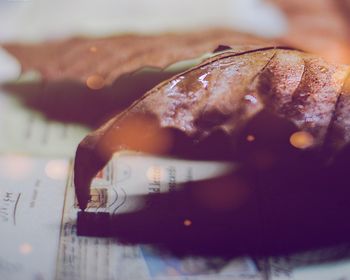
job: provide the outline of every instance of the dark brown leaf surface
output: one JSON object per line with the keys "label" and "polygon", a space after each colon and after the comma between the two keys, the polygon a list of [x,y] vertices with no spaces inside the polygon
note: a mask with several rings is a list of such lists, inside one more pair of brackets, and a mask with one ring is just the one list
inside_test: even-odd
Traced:
{"label": "dark brown leaf surface", "polygon": [[[334,151],[339,150],[350,141],[350,124],[349,103],[350,93],[346,82],[349,72],[349,66],[331,64],[320,58],[300,51],[284,48],[269,47],[240,52],[227,51],[216,56],[201,64],[162,83],[147,93],[126,110],[113,118],[103,126],[85,138],[81,143],[77,151],[75,166],[75,181],[78,193],[86,191],[91,179],[96,173],[109,159],[114,152],[124,149],[134,149],[149,152],[167,152],[159,148],[160,143],[156,144],[158,149],[145,148],[144,142],[153,142],[155,135],[159,135],[167,129],[173,129],[180,131],[194,141],[199,143],[214,133],[220,131],[229,136],[233,144],[239,134],[255,116],[264,111],[288,121],[294,125],[296,129],[307,133],[313,140],[309,148],[322,149],[326,147]],[[130,121],[143,124],[137,130],[139,143],[131,143],[124,135]],[[262,123],[266,133],[278,133],[279,128],[271,123]]]}

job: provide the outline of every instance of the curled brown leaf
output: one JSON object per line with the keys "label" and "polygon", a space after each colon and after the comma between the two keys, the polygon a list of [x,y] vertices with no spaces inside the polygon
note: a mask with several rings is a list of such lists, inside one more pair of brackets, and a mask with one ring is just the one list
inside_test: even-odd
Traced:
{"label": "curled brown leaf", "polygon": [[[350,142],[350,117],[349,112],[350,94],[347,80],[350,68],[347,66],[328,63],[324,59],[296,50],[279,47],[267,47],[239,52],[232,50],[219,54],[203,63],[158,85],[132,104],[128,109],[109,120],[104,126],[87,136],[78,147],[75,164],[75,181],[78,198],[88,194],[88,187],[95,174],[109,160],[113,153],[119,150],[143,146],[146,141],[153,141],[149,135],[147,127],[152,127],[153,135],[169,129],[179,131],[194,142],[199,143],[219,131],[230,137],[232,143],[236,142],[240,132],[244,130],[251,120],[263,111],[292,123],[298,131],[303,131],[312,137],[312,142],[307,148],[328,148],[335,152]],[[114,137],[114,135],[125,135],[121,132],[130,120],[150,123],[133,126],[137,131],[130,132],[133,128],[127,125],[128,133],[137,134],[137,141],[144,144],[138,146],[134,139],[131,144],[126,141],[127,137]],[[278,134],[280,128],[272,123],[262,122],[266,134]],[[276,155],[271,155],[266,151],[262,150],[258,152],[266,155],[259,162],[263,165],[270,164]],[[162,153],[166,153],[167,149],[162,149]]]}

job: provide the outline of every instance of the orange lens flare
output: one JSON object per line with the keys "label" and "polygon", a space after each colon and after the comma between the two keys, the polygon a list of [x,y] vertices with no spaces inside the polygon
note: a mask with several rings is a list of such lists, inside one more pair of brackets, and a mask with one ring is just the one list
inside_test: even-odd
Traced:
{"label": "orange lens flare", "polygon": [[305,149],[310,147],[314,144],[314,140],[313,136],[309,133],[304,131],[299,131],[294,133],[293,133],[290,138],[290,141],[291,145],[299,149]]}
{"label": "orange lens flare", "polygon": [[219,211],[225,211],[238,208],[247,201],[251,193],[251,186],[244,180],[238,176],[230,176],[232,177],[214,179],[206,182],[201,182],[197,185],[193,192],[195,200],[205,207],[211,209]]}
{"label": "orange lens flare", "polygon": [[90,49],[90,52],[94,53],[97,52],[97,48],[95,46],[91,46],[93,47],[90,47],[89,51]]}
{"label": "orange lens flare", "polygon": [[93,90],[97,90],[103,88],[105,84],[105,81],[103,77],[99,75],[92,75],[87,78],[86,83],[87,87]]}
{"label": "orange lens flare", "polygon": [[19,250],[22,255],[27,255],[31,253],[33,249],[31,245],[28,243],[24,243],[20,245]]}
{"label": "orange lens flare", "polygon": [[250,134],[248,135],[247,135],[246,139],[248,142],[252,142],[255,141],[255,136]]}
{"label": "orange lens flare", "polygon": [[167,130],[160,128],[156,119],[143,115],[139,115],[137,116],[129,117],[119,123],[114,125],[106,135],[100,146],[99,151],[102,156],[110,156],[111,153],[123,150],[129,150],[138,151],[151,154],[164,154],[171,148],[172,142],[172,134]]}

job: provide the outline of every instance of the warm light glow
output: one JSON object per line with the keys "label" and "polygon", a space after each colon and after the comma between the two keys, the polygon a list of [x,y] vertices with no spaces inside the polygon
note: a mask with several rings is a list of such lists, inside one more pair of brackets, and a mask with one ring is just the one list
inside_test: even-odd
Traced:
{"label": "warm light glow", "polygon": [[90,47],[90,52],[94,52],[93,53],[97,52],[97,48],[95,46],[91,46],[93,47]]}
{"label": "warm light glow", "polygon": [[314,138],[313,137],[310,133],[303,131],[298,131],[300,132],[296,132],[291,135],[290,140],[291,145],[299,149],[304,149],[308,148],[312,146],[314,142]]}
{"label": "warm light glow", "polygon": [[32,160],[26,157],[12,155],[10,156],[5,156],[5,159],[6,165],[3,167],[5,172],[3,173],[7,176],[11,178],[19,179],[24,178],[30,174],[33,168],[33,164]]}
{"label": "warm light glow", "polygon": [[248,136],[247,134],[246,140],[249,142],[253,142],[255,140],[255,136],[250,134]]}
{"label": "warm light glow", "polygon": [[67,178],[67,174],[68,170],[67,162],[63,160],[52,160],[48,162],[45,167],[45,172],[48,177],[55,180],[64,180]]}
{"label": "warm light glow", "polygon": [[99,75],[92,75],[87,78],[86,83],[87,87],[91,88],[89,89],[97,90],[103,88],[105,84],[105,81],[103,77]]}
{"label": "warm light glow", "polygon": [[20,245],[19,250],[21,254],[26,255],[30,254],[32,251],[32,247],[31,245],[27,243],[24,243]]}
{"label": "warm light glow", "polygon": [[243,178],[238,175],[231,175],[227,177],[221,177],[214,179],[200,182],[197,188],[193,188],[193,197],[195,201],[205,208],[211,209],[215,209],[215,211],[229,211],[233,209],[238,209],[241,205],[245,203],[250,196],[251,192],[251,187],[249,183]]}
{"label": "warm light glow", "polygon": [[[324,45],[318,50],[315,51],[320,53],[318,54],[320,55],[327,59],[329,62],[334,63],[349,63],[349,52],[348,43],[340,40],[336,40],[335,38],[331,38],[331,39],[326,36],[325,37],[327,41],[326,42],[322,42],[322,38],[319,46]],[[326,44],[328,46],[325,48]]]}
{"label": "warm light glow", "polygon": [[170,132],[159,127],[157,120],[144,115],[136,115],[128,118],[122,121],[112,129],[110,131],[101,144],[99,152],[100,152],[102,156],[108,156],[111,152],[115,152],[119,150],[128,150],[139,151],[151,154],[162,154],[169,150],[172,144],[172,136]]}
{"label": "warm light glow", "polygon": [[185,227],[186,225],[187,227],[192,225],[192,221],[188,219],[185,219],[183,223]]}

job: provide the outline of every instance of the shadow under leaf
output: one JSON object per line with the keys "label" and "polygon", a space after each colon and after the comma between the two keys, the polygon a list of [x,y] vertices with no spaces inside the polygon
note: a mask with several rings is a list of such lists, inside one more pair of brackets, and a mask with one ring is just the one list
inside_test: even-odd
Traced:
{"label": "shadow under leaf", "polygon": [[7,93],[19,100],[25,106],[43,113],[47,118],[67,123],[79,123],[94,128],[96,128],[109,118],[125,109],[146,92],[162,81],[168,79],[176,73],[162,71],[159,69],[148,69],[146,68],[134,73],[123,75],[110,86],[105,86],[100,89],[91,89],[85,84],[69,80],[14,83],[7,84],[3,86]]}

